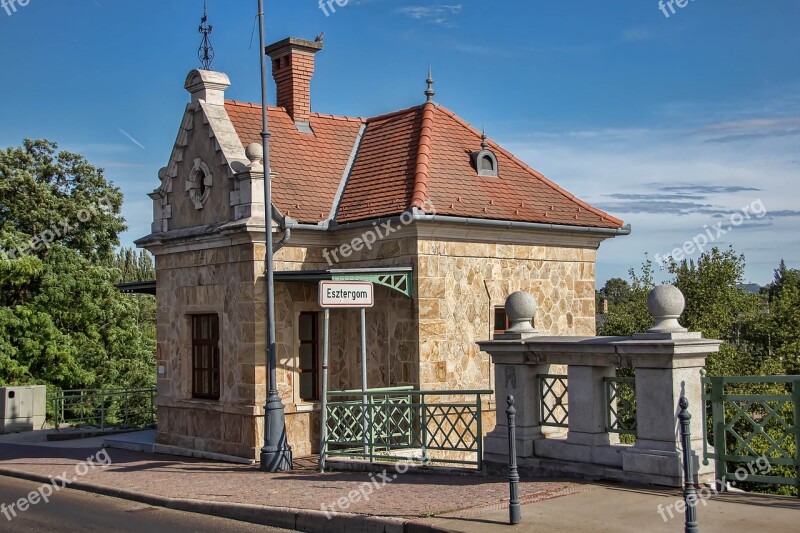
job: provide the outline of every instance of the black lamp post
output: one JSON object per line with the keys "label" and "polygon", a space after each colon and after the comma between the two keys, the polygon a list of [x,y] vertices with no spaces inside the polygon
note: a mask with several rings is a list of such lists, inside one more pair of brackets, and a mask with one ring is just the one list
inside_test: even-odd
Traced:
{"label": "black lamp post", "polygon": [[292,467],[292,453],[287,441],[284,406],[277,390],[277,371],[274,280],[272,223],[272,193],[271,188],[267,99],[267,75],[265,55],[264,0],[258,0],[258,12],[260,31],[260,55],[262,112],[262,136],[264,164],[264,170],[266,257],[266,267],[265,280],[267,291],[267,335],[269,374],[268,393],[265,407],[264,446],[261,450],[260,459],[261,470],[267,472],[289,471]]}

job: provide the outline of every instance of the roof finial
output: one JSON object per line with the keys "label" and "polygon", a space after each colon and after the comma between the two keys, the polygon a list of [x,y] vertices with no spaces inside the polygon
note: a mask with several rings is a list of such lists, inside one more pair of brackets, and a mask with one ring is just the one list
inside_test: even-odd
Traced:
{"label": "roof finial", "polygon": [[432,69],[429,65],[428,79],[426,80],[427,86],[425,93],[428,102],[432,102],[434,97],[436,93],[433,87],[434,81],[432,77]]}
{"label": "roof finial", "polygon": [[481,137],[482,141],[481,146],[482,150],[487,150],[489,146],[487,141],[487,137],[485,131],[485,126],[484,126],[482,131],[482,135]]}
{"label": "roof finial", "polygon": [[213,26],[208,24],[207,7],[207,0],[204,0],[204,12],[199,29],[199,33],[203,35],[200,47],[198,51],[198,58],[200,59],[203,70],[212,70],[212,64],[214,57],[214,50],[209,37],[213,30]]}

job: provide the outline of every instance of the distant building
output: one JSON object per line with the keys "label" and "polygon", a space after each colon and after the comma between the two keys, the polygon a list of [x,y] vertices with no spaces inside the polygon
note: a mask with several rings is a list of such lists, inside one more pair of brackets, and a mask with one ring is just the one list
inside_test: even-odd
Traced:
{"label": "distant building", "polygon": [[[431,81],[424,104],[370,119],[311,113],[310,82],[321,43],[289,38],[269,47],[279,106],[269,108],[274,205],[270,209],[272,231],[282,246],[275,256],[279,389],[286,406],[288,438],[296,457],[317,451],[320,395],[321,311],[317,302],[317,282],[324,279],[367,280],[377,283],[377,305],[367,313],[369,386],[410,385],[433,390],[491,388],[493,381],[490,359],[474,342],[506,328],[503,302],[512,291],[525,290],[537,295],[539,307],[534,323],[541,332],[557,335],[592,335],[595,331],[595,254],[602,240],[630,233],[622,221],[588,205],[532,169],[435,101]],[[168,165],[159,172],[160,186],[150,195],[154,205],[153,232],[136,243],[156,256],[157,288],[159,443],[257,460],[263,437],[263,408],[267,391],[265,300],[265,214],[261,152],[261,106],[224,99],[230,82],[224,73],[194,70],[184,85],[191,94]],[[331,320],[330,390],[360,388],[359,331],[356,311],[336,311]]]}

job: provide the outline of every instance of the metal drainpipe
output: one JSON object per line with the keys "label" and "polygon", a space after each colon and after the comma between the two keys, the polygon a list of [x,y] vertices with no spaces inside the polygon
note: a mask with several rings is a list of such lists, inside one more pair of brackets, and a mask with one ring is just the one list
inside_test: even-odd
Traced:
{"label": "metal drainpipe", "polygon": [[291,227],[284,227],[284,235],[282,239],[277,243],[275,245],[273,249],[273,253],[275,253],[285,246],[291,238]]}

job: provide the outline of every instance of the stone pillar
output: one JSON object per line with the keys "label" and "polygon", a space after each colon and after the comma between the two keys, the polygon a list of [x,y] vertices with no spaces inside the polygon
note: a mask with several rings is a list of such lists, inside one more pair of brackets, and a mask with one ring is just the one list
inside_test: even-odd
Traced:
{"label": "stone pillar", "polygon": [[705,366],[707,356],[719,350],[720,341],[703,339],[701,334],[688,331],[676,321],[686,307],[684,297],[678,289],[670,285],[662,285],[651,292],[648,298],[648,308],[655,321],[655,326],[646,333],[634,335],[633,340],[618,343],[618,351],[623,357],[628,356],[636,370],[637,440],[635,445],[623,454],[623,470],[654,476],[656,482],[660,481],[679,486],[683,479],[680,449],[680,428],[677,416],[679,410],[678,403],[681,396],[688,398],[691,417],[692,446],[695,456],[696,481],[713,482],[713,465],[702,465],[704,429],[701,371]]}
{"label": "stone pillar", "polygon": [[593,446],[615,444],[619,443],[618,435],[608,433],[606,429],[607,407],[604,378],[616,376],[616,368],[609,366],[587,366],[569,365],[568,370],[569,410],[569,427],[567,439],[567,443]]}
{"label": "stone pillar", "polygon": [[263,219],[265,215],[264,204],[264,180],[263,149],[260,144],[252,143],[246,149],[246,156],[250,162],[248,166],[240,170],[234,177],[235,183],[234,188],[230,193],[230,204],[234,211],[234,220],[239,220],[253,218],[257,220]]}
{"label": "stone pillar", "polygon": [[[678,402],[682,395],[688,399],[692,416],[691,428],[697,482],[713,482],[713,468],[701,464],[704,432],[701,371],[708,355],[717,351],[722,341],[703,339],[700,333],[690,333],[676,321],[684,309],[684,297],[675,287],[661,286],[648,296],[648,307],[657,324],[649,332],[628,337],[550,337],[537,335],[529,323],[535,309],[532,296],[515,292],[506,303],[506,311],[515,327],[491,341],[479,342],[481,349],[491,354],[496,367],[497,427],[486,439],[487,462],[508,464],[508,442],[504,400],[510,394],[514,395],[518,412],[518,446],[521,469],[541,475],[561,476],[568,475],[679,487],[683,482],[678,419]],[[618,435],[606,432],[607,404],[604,378],[616,377],[616,367],[634,367],[636,372],[637,442],[634,446],[620,445]],[[567,438],[542,430],[540,416],[540,389],[535,376],[548,373],[551,365],[568,365],[569,414]]]}
{"label": "stone pillar", "polygon": [[536,376],[548,372],[549,365],[536,365],[504,364],[496,362],[509,357],[514,358],[513,352],[505,354],[491,354],[495,365],[495,394],[498,407],[496,428],[487,434],[485,444],[486,454],[508,455],[508,431],[507,418],[504,410],[505,400],[509,395],[513,395],[517,411],[516,420],[517,454],[521,457],[533,456],[533,440],[544,438],[540,422],[539,389]]}
{"label": "stone pillar", "polygon": [[525,364],[527,350],[523,340],[538,334],[531,324],[536,311],[536,301],[532,295],[519,291],[509,296],[505,303],[505,307],[511,326],[506,332],[495,336],[495,341],[503,341],[503,349],[491,351],[492,361],[495,365],[495,396],[497,407],[497,421],[495,429],[486,436],[485,445],[486,455],[507,456],[509,451],[507,418],[505,411],[506,399],[510,394],[515,398],[516,419],[517,454],[521,457],[533,456],[533,441],[544,437],[540,423],[540,399],[537,375],[547,373],[550,365]]}

